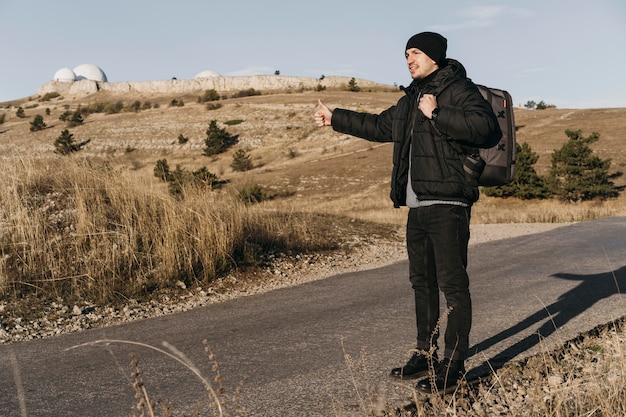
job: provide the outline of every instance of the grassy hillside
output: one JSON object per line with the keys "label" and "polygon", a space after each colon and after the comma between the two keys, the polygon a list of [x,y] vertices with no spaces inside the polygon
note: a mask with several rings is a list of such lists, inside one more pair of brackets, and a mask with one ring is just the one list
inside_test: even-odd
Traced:
{"label": "grassy hillside", "polygon": [[[267,95],[219,100],[220,109],[210,110],[196,100],[203,92],[181,96],[169,96],[99,93],[83,97],[59,97],[42,103],[36,99],[3,104],[0,109],[6,120],[0,127],[1,158],[63,159],[53,153],[53,142],[67,125],[58,118],[65,111],[100,103],[122,102],[126,107],[136,101],[150,104],[150,110],[112,114],[97,113],[87,116],[83,125],[69,129],[78,142],[92,139],[79,156],[104,158],[112,164],[159,186],[152,173],[157,160],[165,158],[173,169],[178,164],[190,171],[204,166],[234,187],[257,183],[274,198],[273,205],[317,212],[343,214],[361,219],[402,224],[405,212],[392,209],[388,199],[391,145],[372,143],[315,127],[312,118],[319,97],[332,107],[343,107],[363,111],[379,112],[396,102],[402,92],[390,91],[364,92],[330,91]],[[566,141],[565,129],[581,129],[584,134],[599,132],[601,140],[592,146],[599,156],[612,159],[612,171],[623,171],[626,163],[625,147],[621,144],[626,135],[626,109],[550,109],[542,111],[515,109],[519,141],[528,143],[540,156],[536,169],[543,175],[549,167],[551,153]],[[562,214],[565,221],[587,217],[590,209],[603,211],[600,215],[622,214],[623,196],[619,201],[606,203],[600,208],[593,204],[576,206],[545,202],[525,202],[489,199],[483,196],[474,211],[474,222],[557,221]],[[206,130],[211,120],[238,137],[238,144],[224,154],[210,158],[202,155]],[[230,168],[233,153],[241,148],[249,151],[256,168],[243,174]],[[29,132],[30,123],[36,114],[41,114],[48,127],[41,132]],[[15,116],[17,106],[24,107],[26,119]],[[172,98],[185,103],[182,107],[170,107]],[[181,134],[190,139],[185,145],[179,144],[177,138]],[[625,185],[626,178],[618,178],[618,185]],[[242,121],[235,125],[223,124],[230,121]]]}

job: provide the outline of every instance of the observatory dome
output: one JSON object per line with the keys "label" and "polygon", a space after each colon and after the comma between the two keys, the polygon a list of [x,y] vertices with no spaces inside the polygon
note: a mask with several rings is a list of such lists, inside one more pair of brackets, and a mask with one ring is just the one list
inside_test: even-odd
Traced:
{"label": "observatory dome", "polygon": [[72,82],[76,80],[76,74],[69,68],[65,67],[56,71],[53,78],[54,81],[63,82]]}
{"label": "observatory dome", "polygon": [[207,71],[203,71],[197,74],[194,78],[213,78],[220,77],[222,76],[218,73],[214,71],[206,70]]}
{"label": "observatory dome", "polygon": [[82,64],[74,68],[73,72],[75,73],[77,80],[89,80],[103,82],[107,82],[107,78],[104,72],[98,67],[94,65],[90,64]]}

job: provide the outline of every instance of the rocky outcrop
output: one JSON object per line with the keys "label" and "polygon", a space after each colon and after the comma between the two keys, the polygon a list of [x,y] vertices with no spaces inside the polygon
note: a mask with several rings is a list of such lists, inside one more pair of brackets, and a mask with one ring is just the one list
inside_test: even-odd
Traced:
{"label": "rocky outcrop", "polygon": [[[67,95],[87,95],[102,91],[117,93],[128,93],[126,92],[177,94],[198,92],[212,89],[222,94],[236,92],[253,88],[258,91],[296,91],[317,89],[321,86],[329,89],[346,87],[350,81],[351,77],[328,76],[321,80],[317,78],[273,75],[258,75],[254,76],[239,76],[213,77],[175,80],[120,82],[101,82],[89,80],[82,80],[71,82],[52,81],[43,85],[38,91],[39,95],[55,92]],[[361,79],[354,79],[361,89],[374,88],[393,88],[392,86]]]}

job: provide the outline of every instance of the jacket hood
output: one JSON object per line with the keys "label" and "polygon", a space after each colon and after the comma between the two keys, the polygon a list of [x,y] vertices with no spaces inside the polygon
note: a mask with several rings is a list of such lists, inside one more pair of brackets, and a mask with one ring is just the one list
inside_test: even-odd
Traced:
{"label": "jacket hood", "polygon": [[404,91],[407,94],[412,94],[420,91],[431,94],[437,95],[451,83],[454,81],[467,78],[467,74],[463,65],[457,60],[449,58],[445,60],[445,65],[430,76],[421,80],[413,80],[409,86],[405,88],[401,86],[400,89]]}

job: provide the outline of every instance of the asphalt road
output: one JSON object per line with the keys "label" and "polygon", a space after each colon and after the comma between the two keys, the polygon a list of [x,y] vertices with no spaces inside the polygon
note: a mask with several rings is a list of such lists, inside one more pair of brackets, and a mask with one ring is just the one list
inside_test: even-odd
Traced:
{"label": "asphalt road", "polygon": [[[130,416],[137,401],[131,379],[131,355],[137,359],[149,398],[170,402],[173,411],[189,413],[197,409],[204,415],[218,415],[210,412],[208,391],[199,376],[168,355],[138,343],[164,350],[163,340],[178,348],[214,386],[215,371],[202,342],[206,340],[215,354],[226,392],[224,407],[233,415],[262,416],[334,416],[333,406],[345,411],[358,407],[358,393],[374,392],[391,400],[409,396],[411,386],[388,378],[390,368],[404,363],[415,340],[412,298],[407,276],[408,263],[404,262],[365,272],[344,274],[294,287],[233,300],[191,311],[117,326],[0,347],[0,416],[81,416]],[[508,360],[553,347],[591,328],[626,315],[626,307],[619,288],[626,288],[626,218],[613,218],[574,224],[543,233],[480,244],[470,247],[470,278],[474,306],[473,347],[467,366],[474,373],[484,372],[488,360],[495,368]],[[244,406],[248,410],[237,415],[235,405]]]}

